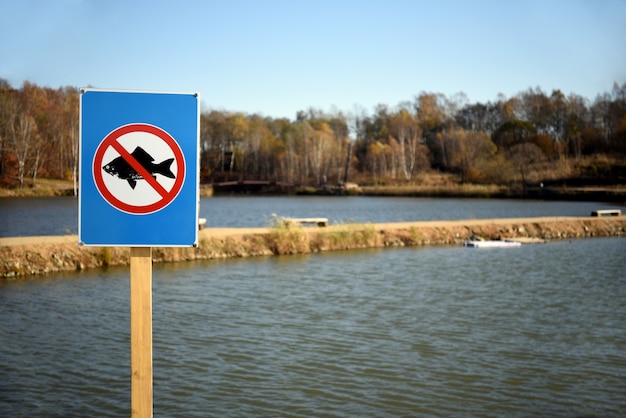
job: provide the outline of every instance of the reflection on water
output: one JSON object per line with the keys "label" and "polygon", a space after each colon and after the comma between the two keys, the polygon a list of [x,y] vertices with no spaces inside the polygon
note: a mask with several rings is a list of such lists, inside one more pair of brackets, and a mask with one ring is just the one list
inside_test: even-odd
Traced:
{"label": "reflection on water", "polygon": [[[618,417],[626,410],[626,284],[625,239],[613,238],[484,250],[457,247],[380,250],[154,266],[154,416],[184,417],[297,416],[483,416]],[[0,416],[119,416],[130,414],[128,288],[127,269],[121,269],[0,284],[0,341]]]}

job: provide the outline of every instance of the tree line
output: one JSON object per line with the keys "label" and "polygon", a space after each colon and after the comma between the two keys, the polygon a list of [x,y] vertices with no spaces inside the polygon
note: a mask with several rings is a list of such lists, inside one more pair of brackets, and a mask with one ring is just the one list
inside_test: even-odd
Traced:
{"label": "tree line", "polygon": [[[263,180],[301,184],[342,183],[354,178],[368,184],[396,181],[412,182],[419,173],[435,170],[457,174],[463,182],[503,183],[515,177],[524,181],[534,164],[575,160],[594,155],[626,155],[626,84],[615,83],[612,91],[600,94],[592,101],[576,94],[565,95],[559,89],[547,94],[539,88],[530,88],[510,98],[500,95],[492,102],[471,104],[463,92],[447,98],[444,94],[424,92],[395,106],[380,104],[370,112],[356,106],[349,114],[341,111],[327,112],[311,108],[297,112],[294,120],[220,110],[203,110],[200,116],[200,162],[201,178],[204,183],[228,180]],[[34,184],[41,177],[78,181],[79,135],[79,90],[73,86],[53,89],[26,82],[19,88],[13,88],[6,80],[0,79],[0,178],[5,185],[14,184],[22,188],[27,180]]]}

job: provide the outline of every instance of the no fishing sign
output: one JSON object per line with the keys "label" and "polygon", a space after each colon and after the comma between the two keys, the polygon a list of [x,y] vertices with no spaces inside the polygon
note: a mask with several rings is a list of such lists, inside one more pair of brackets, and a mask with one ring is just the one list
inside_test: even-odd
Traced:
{"label": "no fishing sign", "polygon": [[106,246],[196,246],[198,237],[199,185],[199,126],[200,106],[198,93],[183,93],[82,89],[80,99],[79,226],[79,243],[83,245]]}

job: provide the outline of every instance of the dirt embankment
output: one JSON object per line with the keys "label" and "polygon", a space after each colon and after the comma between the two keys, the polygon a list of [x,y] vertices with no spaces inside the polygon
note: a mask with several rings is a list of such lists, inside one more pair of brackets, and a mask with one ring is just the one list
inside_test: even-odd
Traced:
{"label": "dirt embankment", "polygon": [[[210,228],[200,231],[198,248],[153,248],[152,255],[154,263],[193,260],[309,253],[364,248],[376,248],[406,246],[447,245],[459,245],[474,235],[486,239],[514,239],[524,242],[542,242],[548,240],[599,237],[626,237],[626,216],[609,217],[565,217],[416,222],[377,224],[355,224],[335,225],[323,228],[280,227],[272,228]],[[25,276],[119,265],[128,265],[130,261],[130,249],[125,247],[80,247],[76,236],[60,236],[56,237],[36,237],[0,238],[0,278],[9,279]]]}

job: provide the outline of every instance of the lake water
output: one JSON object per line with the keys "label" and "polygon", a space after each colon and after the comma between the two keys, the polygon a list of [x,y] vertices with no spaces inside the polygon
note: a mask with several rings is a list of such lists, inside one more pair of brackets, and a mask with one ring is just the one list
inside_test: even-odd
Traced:
{"label": "lake water", "polygon": [[[153,275],[154,373],[154,415],[168,417],[437,417],[621,417],[626,411],[626,238],[598,238],[486,250],[457,247],[386,249],[311,255],[155,265]],[[128,268],[55,275],[0,284],[0,417],[111,417],[130,416],[129,296]]]}
{"label": "lake water", "polygon": [[[537,417],[624,417],[626,411],[626,238],[600,238],[481,250],[459,247],[405,248],[157,265],[153,267],[154,415],[168,417]],[[52,275],[0,283],[0,417],[117,417],[130,415],[129,271],[127,267]],[[281,216],[328,216],[334,223],[351,220],[365,222],[541,216],[587,216],[591,210],[612,207],[601,203],[399,198],[275,198],[221,197],[201,200],[201,214],[211,226],[266,226],[273,212]],[[67,232],[48,232],[38,218],[62,219],[71,230],[77,212],[74,198],[3,200],[0,204],[4,235],[37,235]]]}
{"label": "lake water", "polygon": [[[200,217],[207,218],[207,227],[266,227],[273,221],[273,215],[288,217],[326,217],[331,223],[364,222],[374,223],[410,221],[499,218],[512,217],[565,216],[589,216],[592,210],[615,208],[615,204],[599,202],[574,202],[495,199],[456,199],[373,197],[356,196],[352,197],[275,197],[220,196],[209,198],[202,198],[200,204]],[[0,198],[0,237],[77,234],[78,214],[77,199],[69,197],[48,198]]]}

